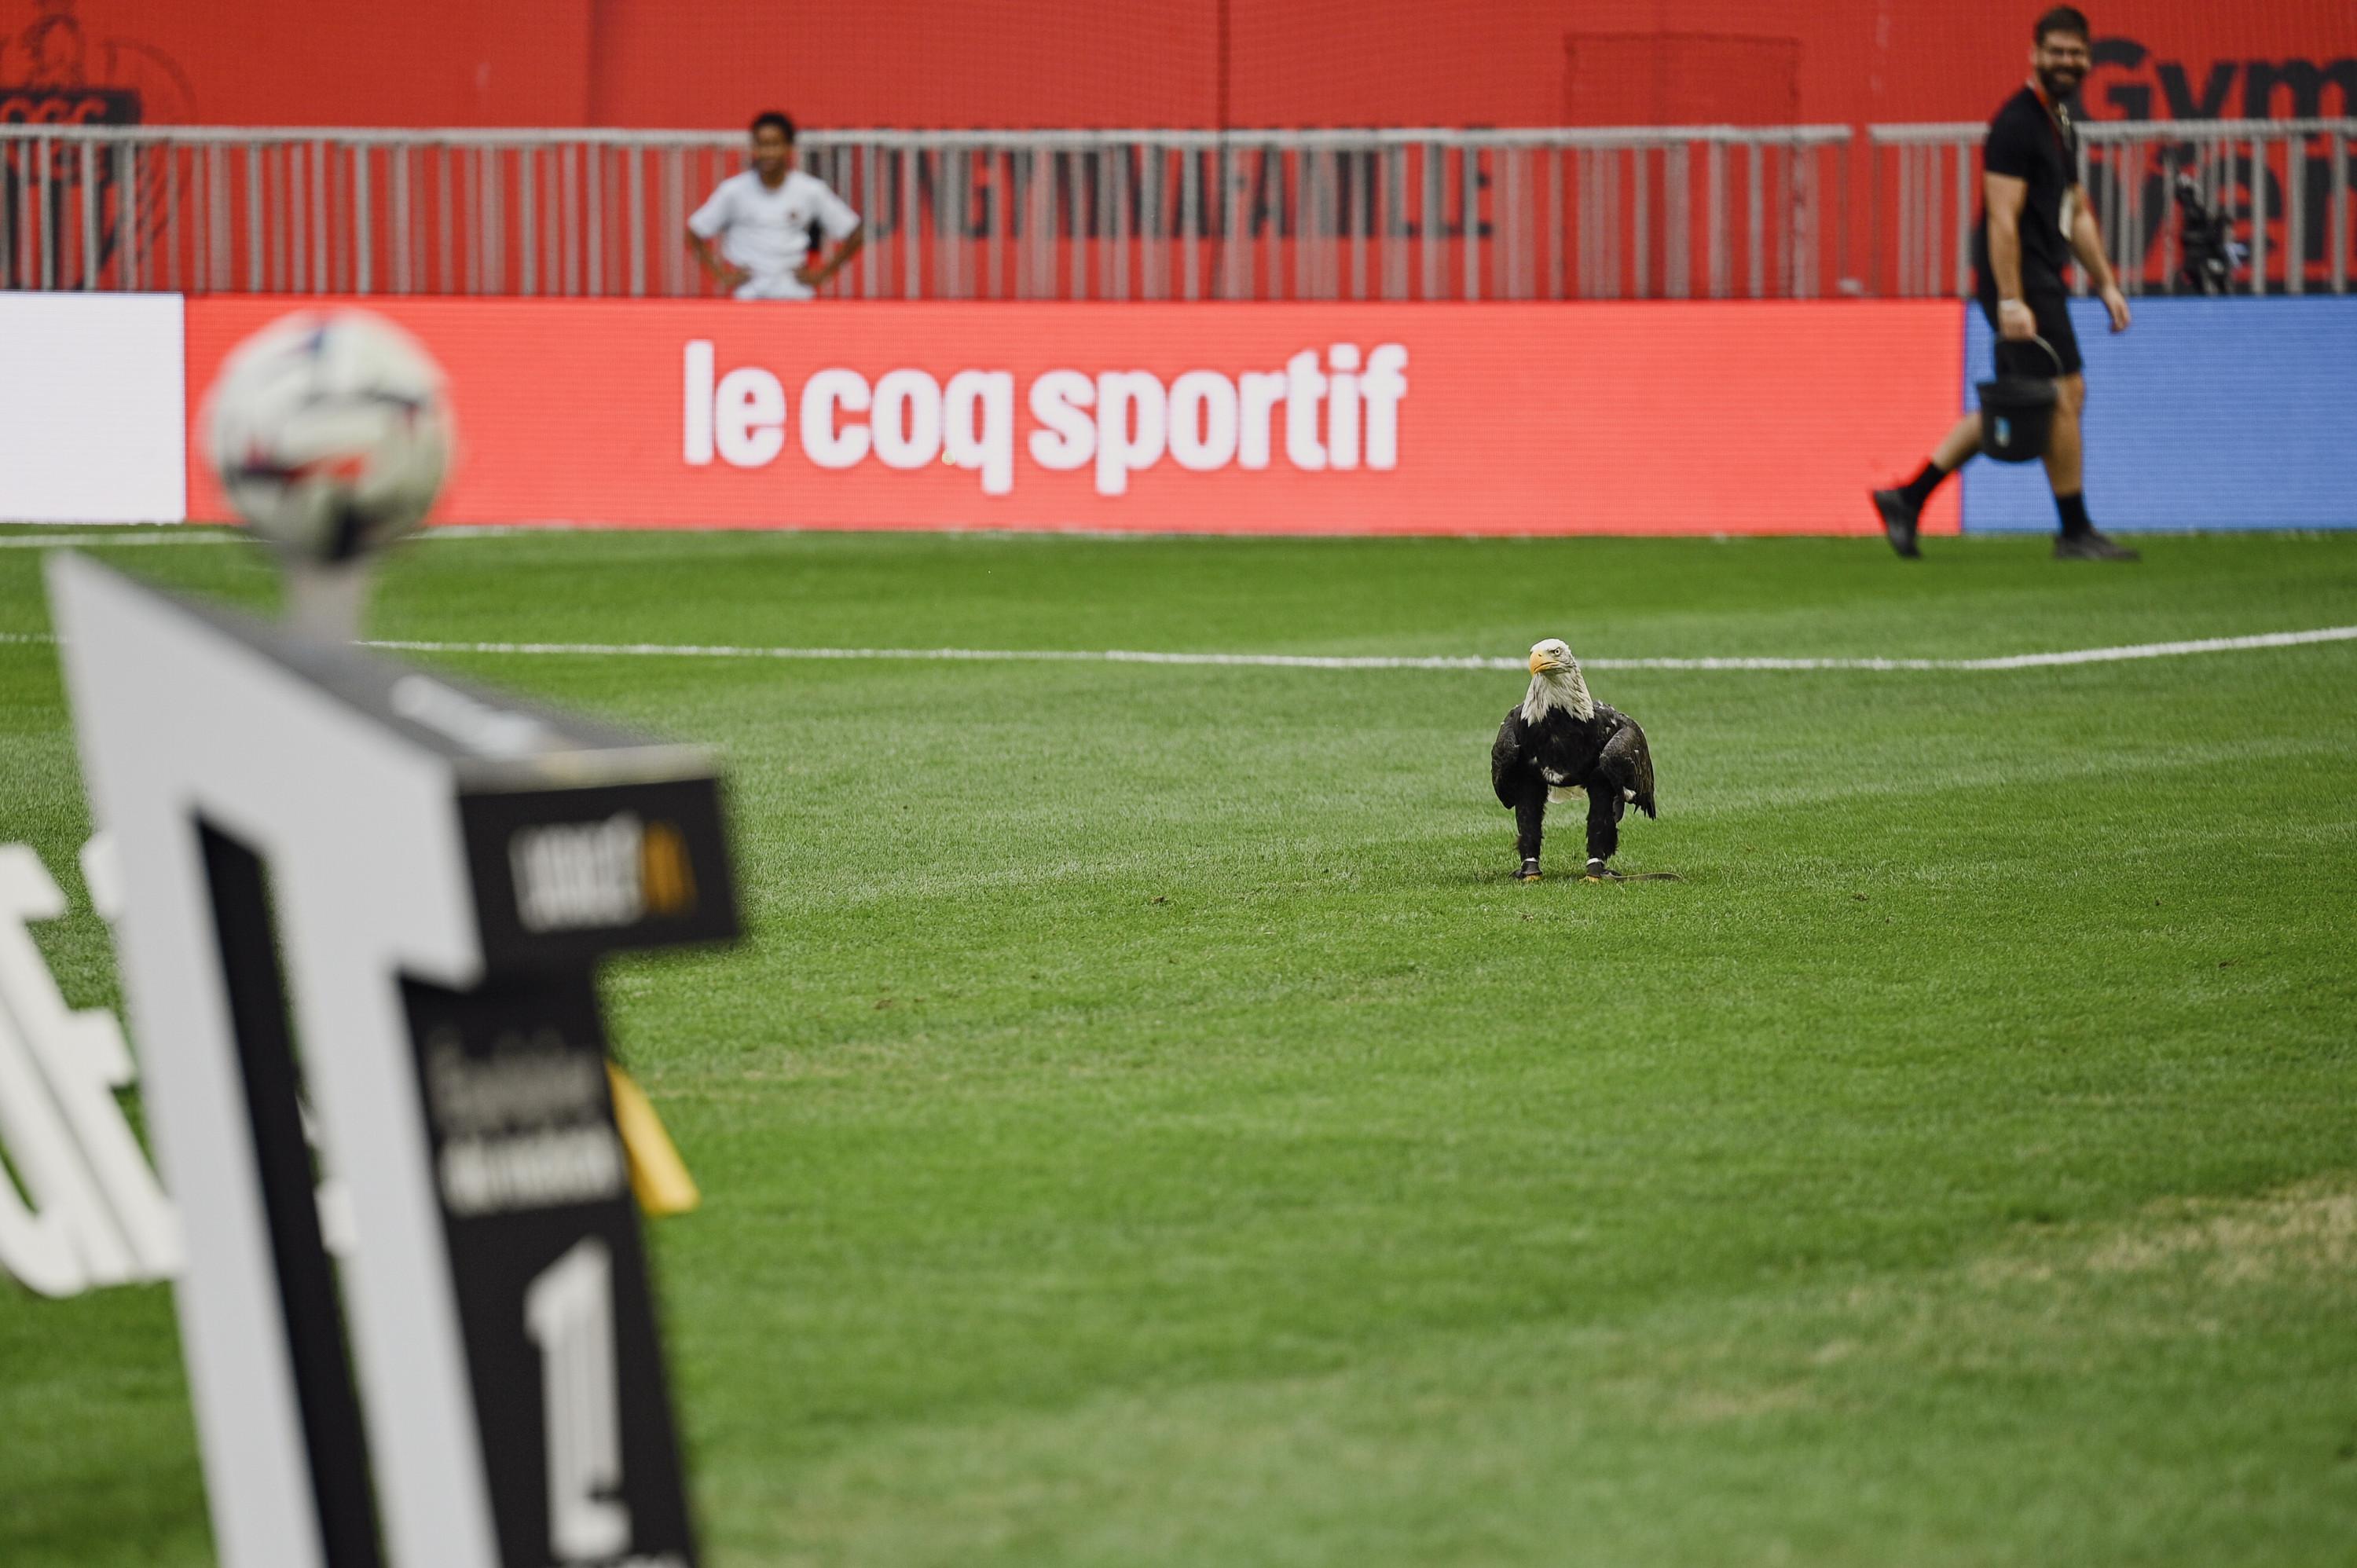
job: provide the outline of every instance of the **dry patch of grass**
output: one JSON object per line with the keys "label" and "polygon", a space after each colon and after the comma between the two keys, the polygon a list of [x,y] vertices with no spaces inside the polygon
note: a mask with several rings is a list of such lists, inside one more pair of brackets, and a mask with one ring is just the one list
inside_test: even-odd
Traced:
{"label": "dry patch of grass", "polygon": [[2336,1177],[2313,1180],[2251,1199],[2184,1200],[2152,1206],[2139,1226],[2123,1231],[2094,1250],[2085,1261],[2090,1273],[2145,1274],[2169,1270],[2191,1271],[2206,1283],[2221,1286],[2265,1283],[2288,1279],[2313,1280],[2357,1273],[2357,1181]]}

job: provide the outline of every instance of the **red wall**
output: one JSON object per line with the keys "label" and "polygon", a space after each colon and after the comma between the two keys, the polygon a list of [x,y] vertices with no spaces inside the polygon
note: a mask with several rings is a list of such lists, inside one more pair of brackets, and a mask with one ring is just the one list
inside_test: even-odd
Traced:
{"label": "red wall", "polygon": [[66,25],[41,26],[56,0],[0,0],[0,86],[127,85],[142,92],[145,119],[215,124],[421,125],[574,125],[587,123],[590,8],[584,0],[405,0],[398,5],[338,0],[67,0]]}
{"label": "red wall", "polygon": [[[865,0],[857,5],[780,5],[774,0],[62,0],[65,21],[35,35],[61,0],[0,0],[0,87],[66,81],[137,88],[148,119],[221,124],[735,126],[772,102],[815,124],[855,126],[1472,124],[1973,119],[1983,117],[2022,73],[2028,26],[2043,0],[1996,10],[1927,0],[1492,0],[1450,7],[1425,0],[1233,0],[1223,52],[1218,0],[1109,5],[1099,0]],[[2261,5],[2217,5],[2201,0],[2122,0],[2090,6],[2101,37],[2139,47],[2141,63],[2104,66],[2087,94],[2091,113],[2244,113],[2251,65],[2357,59],[2357,6],[2349,0],[2267,0]],[[2326,112],[2357,113],[2345,86],[2325,94]],[[2260,108],[2289,113],[2288,92]]]}

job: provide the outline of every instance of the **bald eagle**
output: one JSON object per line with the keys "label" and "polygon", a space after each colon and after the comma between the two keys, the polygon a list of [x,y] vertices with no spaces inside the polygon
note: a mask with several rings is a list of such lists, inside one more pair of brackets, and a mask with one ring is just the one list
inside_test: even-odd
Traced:
{"label": "bald eagle", "polygon": [[1533,646],[1528,663],[1532,677],[1525,697],[1504,719],[1491,750],[1492,784],[1501,803],[1516,813],[1522,881],[1538,881],[1544,820],[1548,804],[1584,791],[1587,801],[1587,875],[1589,880],[1620,880],[1608,864],[1618,848],[1620,821],[1630,803],[1655,819],[1654,776],[1644,733],[1631,718],[1591,698],[1577,661],[1566,643],[1551,638]]}

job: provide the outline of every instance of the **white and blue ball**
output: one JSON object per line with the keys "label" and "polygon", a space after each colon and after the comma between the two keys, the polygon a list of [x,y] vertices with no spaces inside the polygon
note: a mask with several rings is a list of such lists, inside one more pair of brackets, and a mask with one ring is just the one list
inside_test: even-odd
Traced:
{"label": "white and blue ball", "polygon": [[210,458],[231,504],[255,532],[296,557],[330,564],[352,561],[382,548],[421,524],[439,493],[451,456],[452,425],[441,368],[414,338],[382,317],[360,310],[292,315],[260,331],[231,352],[211,391],[206,427]]}

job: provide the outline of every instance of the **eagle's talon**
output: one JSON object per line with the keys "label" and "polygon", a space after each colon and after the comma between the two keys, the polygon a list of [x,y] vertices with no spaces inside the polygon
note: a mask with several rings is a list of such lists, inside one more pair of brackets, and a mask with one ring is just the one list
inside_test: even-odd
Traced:
{"label": "eagle's talon", "polygon": [[1591,882],[1620,882],[1627,879],[1623,874],[1610,868],[1605,862],[1598,860],[1589,860],[1584,880]]}
{"label": "eagle's talon", "polygon": [[1526,883],[1537,882],[1543,878],[1539,861],[1534,858],[1524,860],[1515,878],[1520,882]]}

